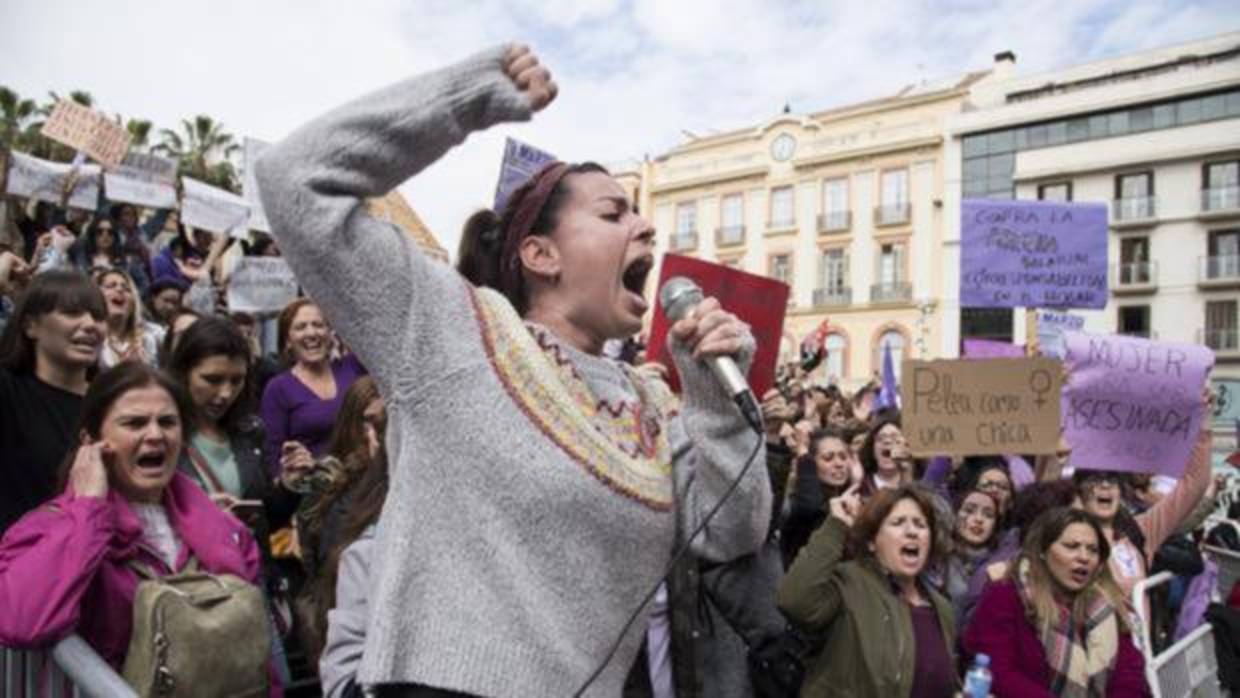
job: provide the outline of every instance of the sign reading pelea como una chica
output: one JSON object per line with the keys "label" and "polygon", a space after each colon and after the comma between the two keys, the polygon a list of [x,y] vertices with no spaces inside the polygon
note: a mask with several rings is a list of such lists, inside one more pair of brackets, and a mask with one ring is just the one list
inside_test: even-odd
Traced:
{"label": "sign reading pelea como una chica", "polygon": [[1105,204],[969,199],[962,201],[960,298],[962,307],[984,307],[1104,308],[1107,301],[1107,208]]}

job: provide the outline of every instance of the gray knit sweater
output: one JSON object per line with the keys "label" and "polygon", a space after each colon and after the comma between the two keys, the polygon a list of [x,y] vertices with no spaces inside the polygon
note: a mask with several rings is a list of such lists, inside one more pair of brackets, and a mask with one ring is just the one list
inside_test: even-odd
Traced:
{"label": "gray knit sweater", "polygon": [[[428,166],[471,133],[501,122],[530,119],[528,103],[502,72],[505,47],[497,47],[455,65],[393,85],[320,117],[268,151],[256,166],[263,202],[281,249],[303,285],[374,376],[387,401],[391,489],[378,526],[370,619],[360,676],[363,683],[412,682],[484,696],[567,696],[580,686],[599,662],[645,593],[658,582],[674,546],[675,516],[691,531],[730,485],[759,441],[708,372],[680,346],[671,347],[685,388],[681,408],[660,425],[671,445],[674,506],[660,510],[616,491],[543,431],[500,376],[480,322],[479,295],[452,268],[423,256],[409,236],[367,214],[362,198],[382,195]],[[761,451],[742,484],[694,546],[700,557],[724,561],[754,551],[764,538],[772,504]],[[617,363],[561,346],[559,350],[594,396],[610,405],[637,403],[640,391]],[[645,610],[588,696],[618,696],[646,627]],[[753,341],[739,360],[747,365]]]}

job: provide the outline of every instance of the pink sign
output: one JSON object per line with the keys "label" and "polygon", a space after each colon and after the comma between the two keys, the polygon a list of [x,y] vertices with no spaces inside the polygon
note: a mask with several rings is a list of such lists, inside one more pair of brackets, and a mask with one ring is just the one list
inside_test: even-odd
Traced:
{"label": "pink sign", "polygon": [[1175,477],[1181,475],[1206,416],[1201,394],[1214,360],[1213,353],[1200,345],[1158,342],[1132,337],[1069,333],[1065,335],[1067,352],[1065,360],[1069,374],[1062,398],[1065,436],[1072,448],[1070,464],[1076,468],[1164,474]]}
{"label": "pink sign", "polygon": [[1026,356],[1025,348],[1021,345],[998,341],[979,339],[964,339],[964,358],[975,359],[1008,358],[1022,358]]}

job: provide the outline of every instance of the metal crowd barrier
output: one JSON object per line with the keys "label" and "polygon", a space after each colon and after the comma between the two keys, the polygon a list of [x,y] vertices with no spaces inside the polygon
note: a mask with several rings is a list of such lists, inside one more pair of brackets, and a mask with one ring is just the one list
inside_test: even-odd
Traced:
{"label": "metal crowd barrier", "polygon": [[1212,627],[1208,623],[1196,628],[1181,640],[1157,655],[1152,654],[1150,620],[1147,616],[1148,603],[1145,597],[1150,590],[1175,578],[1172,574],[1164,571],[1139,582],[1132,591],[1132,603],[1140,621],[1140,648],[1145,660],[1146,678],[1154,698],[1221,698],[1223,694],[1219,684],[1217,660]]}
{"label": "metal crowd barrier", "polygon": [[1219,570],[1217,587],[1221,602],[1226,603],[1228,597],[1234,584],[1240,577],[1240,553],[1225,549],[1212,546],[1205,546],[1204,549],[1217,563]]}
{"label": "metal crowd barrier", "polygon": [[135,691],[79,636],[73,635],[61,641],[51,651],[26,651],[0,647],[0,696],[7,698],[136,698]]}

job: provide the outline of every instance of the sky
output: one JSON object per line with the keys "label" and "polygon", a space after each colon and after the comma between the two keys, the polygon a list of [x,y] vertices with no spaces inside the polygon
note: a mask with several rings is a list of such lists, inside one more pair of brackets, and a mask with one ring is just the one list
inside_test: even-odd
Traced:
{"label": "sky", "polygon": [[1021,75],[1240,30],[1240,3],[1231,0],[951,0],[945,2],[718,0],[355,0],[214,0],[191,3],[180,0],[6,0],[0,31],[0,82],[24,96],[45,99],[48,91],[89,90],[102,110],[152,120],[157,127],[173,127],[194,114],[210,114],[236,135],[275,140],[327,109],[391,82],[448,64],[502,42],[519,41],[532,47],[560,84],[560,98],[530,123],[500,125],[473,137],[400,188],[444,246],[454,253],[462,224],[473,210],[492,201],[505,135],[524,140],[566,159],[613,163],[661,154],[685,140],[687,132],[700,135],[758,125],[789,105],[794,113],[807,113],[891,94],[904,86],[989,68],[997,51],[1014,50]]}

